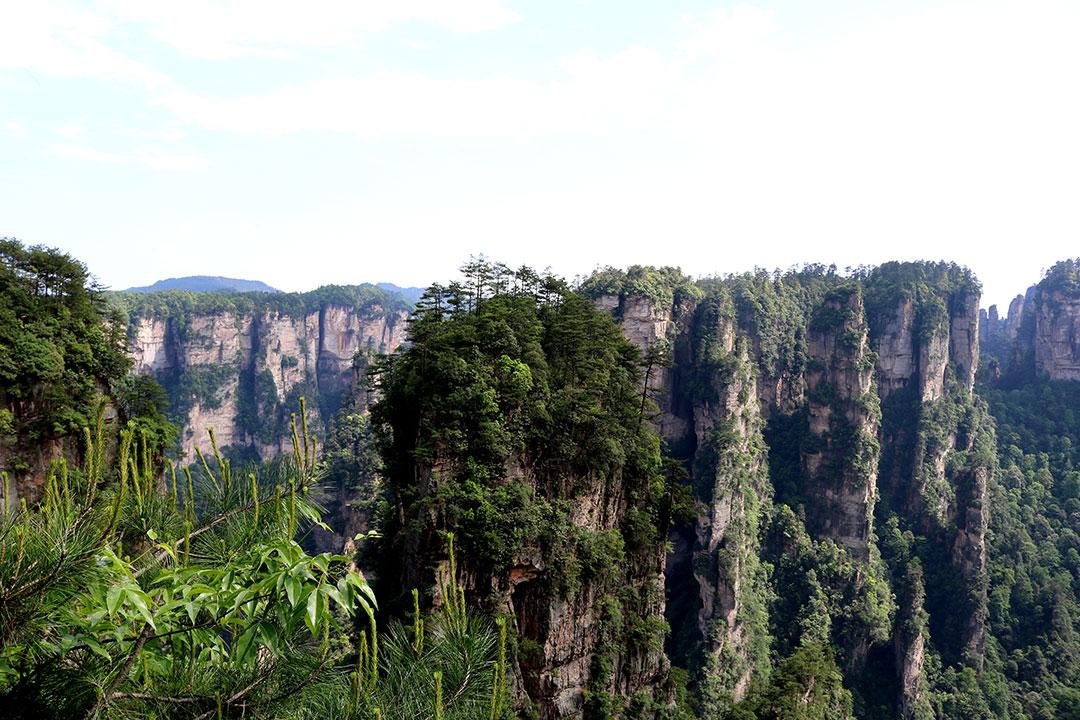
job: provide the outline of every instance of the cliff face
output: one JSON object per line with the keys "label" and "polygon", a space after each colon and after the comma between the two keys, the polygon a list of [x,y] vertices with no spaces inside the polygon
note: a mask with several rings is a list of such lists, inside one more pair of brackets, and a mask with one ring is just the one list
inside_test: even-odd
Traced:
{"label": "cliff face", "polygon": [[[701,299],[669,305],[644,296],[602,295],[594,302],[617,317],[625,334],[644,353],[660,342],[673,348],[673,363],[650,384],[660,412],[654,424],[689,470],[698,513],[691,532],[673,534],[667,581],[674,638],[668,647],[676,661],[704,669],[696,681],[699,693],[722,704],[743,699],[755,676],[768,668],[769,629],[763,617],[785,611],[761,569],[761,534],[774,500],[798,504],[807,532],[818,541],[835,542],[860,569],[837,591],[872,598],[884,578],[874,525],[897,514],[901,526],[932,534],[945,550],[955,578],[936,582],[927,604],[940,614],[963,614],[962,630],[927,625],[923,588],[894,590],[901,601],[895,619],[835,619],[838,643],[855,675],[870,656],[894,666],[897,710],[905,717],[925,716],[928,694],[924,668],[927,637],[956,649],[949,661],[966,656],[979,668],[985,645],[987,484],[993,465],[985,461],[988,424],[972,392],[979,358],[979,291],[964,275],[906,280],[907,265],[854,282],[810,282],[748,291],[742,286],[715,286]],[[959,591],[958,578],[965,598],[953,604],[944,596]],[[879,505],[878,475],[888,502]]]}
{"label": "cliff face", "polygon": [[877,354],[876,376],[886,415],[882,436],[883,450],[882,478],[884,489],[897,504],[913,516],[926,515],[941,526],[955,510],[948,507],[949,491],[942,491],[947,456],[956,450],[955,430],[946,430],[943,439],[935,435],[929,443],[922,428],[937,403],[951,404],[946,397],[951,386],[958,397],[971,398],[978,364],[980,326],[977,294],[967,288],[952,292],[942,291],[917,301],[910,297],[903,298],[872,335],[871,342]]}
{"label": "cliff face", "polygon": [[679,379],[674,367],[682,348],[678,347],[694,308],[693,300],[682,300],[670,304],[660,303],[646,297],[621,295],[603,295],[593,300],[597,309],[612,313],[617,319],[627,340],[640,350],[646,363],[646,379],[648,395],[656,403],[659,413],[654,419],[655,428],[669,444],[678,445],[684,442],[690,429],[686,416],[687,408],[677,406],[681,394],[676,386]]}
{"label": "cliff face", "polygon": [[964,290],[957,292],[941,292],[937,297],[946,315],[942,320],[929,320],[914,299],[906,296],[898,301],[893,312],[886,315],[888,319],[873,333],[872,346],[878,356],[875,370],[882,399],[908,387],[913,380],[917,382],[917,394],[922,402],[931,402],[944,396],[946,372],[949,368],[957,381],[969,394],[973,388],[979,355],[980,319],[977,293]]}
{"label": "cliff face", "polygon": [[701,639],[707,675],[703,684],[737,702],[745,697],[755,673],[762,670],[762,636],[766,630],[760,626],[760,606],[765,593],[764,576],[759,557],[761,524],[772,496],[761,435],[761,418],[756,392],[755,370],[745,340],[736,342],[733,322],[707,302],[701,305],[694,324],[699,340],[694,347],[698,363],[723,359],[723,367],[703,376],[704,390],[693,408],[693,424],[697,451],[694,464],[698,501],[692,555],[693,574],[700,606],[696,616],[696,635]]}
{"label": "cliff face", "polygon": [[877,476],[878,446],[877,442],[878,414],[877,398],[873,391],[874,359],[869,347],[861,291],[856,287],[832,292],[811,320],[809,338],[809,368],[807,374],[809,431],[811,439],[803,453],[803,461],[810,487],[805,494],[808,529],[819,536],[829,537],[864,562],[869,560]]}
{"label": "cliff face", "polygon": [[1073,270],[1069,261],[1055,266],[1045,279],[1014,299],[1010,304],[1007,318],[989,326],[982,336],[1005,371],[1005,381],[1013,385],[1027,378],[1035,377],[1057,381],[1080,380],[1080,288],[1070,274]]}
{"label": "cliff face", "polygon": [[[590,695],[604,694],[627,699],[642,691],[653,697],[665,683],[668,667],[661,643],[625,643],[617,627],[623,613],[653,624],[665,615],[664,581],[665,559],[662,545],[644,548],[628,557],[614,577],[589,579],[571,592],[559,592],[550,581],[565,571],[536,548],[519,555],[507,574],[489,576],[471,574],[469,592],[479,598],[486,598],[490,608],[515,619],[517,632],[528,648],[517,657],[513,672],[515,683],[543,720],[580,717]],[[576,500],[570,518],[572,532],[591,537],[614,537],[635,507],[621,476],[606,481],[587,477],[566,477],[565,481],[576,488]],[[521,482],[540,485],[518,458],[510,469]],[[613,605],[611,581],[618,583],[620,600]]]}
{"label": "cliff face", "polygon": [[1052,288],[1039,288],[1034,310],[1034,355],[1036,373],[1052,380],[1080,380],[1080,297],[1071,292]]}
{"label": "cliff face", "polygon": [[[936,578],[927,591],[936,641],[951,661],[963,657],[981,669],[986,633],[987,573],[988,481],[993,468],[992,427],[973,391],[980,348],[980,336],[992,345],[1005,324],[985,312],[982,318],[998,324],[982,330],[976,290],[964,285],[917,294],[901,301],[892,321],[882,323],[872,341],[879,355],[877,370],[883,405],[882,442],[882,479],[885,502],[881,516],[895,514],[903,525],[930,537],[950,552],[936,566],[949,567],[954,576]],[[921,577],[918,593],[902,593],[895,639],[904,717],[912,716],[925,702],[921,672],[925,647],[925,630],[912,631],[913,618],[924,615]],[[965,617],[962,629],[943,624],[942,615]],[[908,369],[909,378],[899,377],[896,367]]]}
{"label": "cliff face", "polygon": [[246,449],[265,461],[289,450],[291,442],[286,420],[296,409],[299,396],[306,394],[312,421],[325,428],[353,381],[352,360],[357,351],[392,352],[404,341],[406,312],[386,313],[378,307],[363,309],[327,304],[309,312],[294,314],[266,311],[250,314],[227,312],[167,317],[143,316],[133,320],[129,346],[135,372],[153,374],[164,384],[182,423],[181,445],[183,462],[193,462],[196,448],[208,453],[210,446],[207,430],[213,427],[219,446]]}

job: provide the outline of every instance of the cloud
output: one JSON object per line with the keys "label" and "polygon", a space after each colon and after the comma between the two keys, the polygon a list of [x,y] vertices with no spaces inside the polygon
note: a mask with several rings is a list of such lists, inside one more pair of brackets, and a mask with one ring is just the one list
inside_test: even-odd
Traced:
{"label": "cloud", "polygon": [[16,139],[26,139],[29,135],[23,123],[17,120],[9,120],[4,123],[2,127],[5,134]]}
{"label": "cloud", "polygon": [[738,5],[732,8],[718,8],[696,17],[685,17],[686,35],[675,44],[678,50],[693,58],[705,57],[742,59],[755,55],[770,43],[780,33],[775,13],[749,5]]}
{"label": "cloud", "polygon": [[188,0],[182,3],[152,0],[104,0],[103,6],[121,22],[144,25],[153,37],[190,56],[209,59],[219,59],[243,56],[290,57],[294,48],[344,46],[356,43],[363,35],[385,31],[392,26],[408,23],[423,23],[439,26],[455,32],[478,32],[494,30],[519,20],[520,16],[498,0],[402,0],[322,0],[300,4],[283,0]]}
{"label": "cloud", "polygon": [[67,139],[72,140],[79,138],[84,134],[84,130],[82,126],[74,123],[68,123],[55,128],[55,133]]}
{"label": "cloud", "polygon": [[36,73],[60,77],[92,78],[107,81],[136,83],[150,87],[158,87],[167,81],[161,73],[110,48],[105,39],[114,29],[113,23],[98,13],[47,0],[34,0],[34,2],[10,3],[0,14],[0,67],[26,71],[28,81],[37,82]]}
{"label": "cloud", "polygon": [[[901,243],[905,234],[938,226],[941,232],[967,233],[987,215],[985,205],[1043,207],[1066,188],[1076,188],[1075,167],[1080,166],[1080,97],[1067,91],[1080,58],[1074,32],[1080,28],[1080,8],[1063,3],[1032,0],[1022,5],[932,7],[842,33],[823,44],[796,46],[785,38],[784,17],[742,7],[688,19],[684,38],[667,48],[637,46],[606,54],[584,51],[560,57],[551,77],[541,80],[494,72],[465,77],[442,77],[392,70],[320,80],[247,97],[214,97],[176,89],[155,100],[181,121],[210,130],[277,137],[294,133],[333,133],[373,142],[397,138],[428,141],[532,144],[562,137],[622,146],[631,160],[639,150],[668,153],[680,186],[705,186],[708,195],[731,205],[725,224],[742,223],[739,231],[758,237],[764,228],[788,236],[802,226],[843,228],[838,236],[862,239],[868,232]],[[718,223],[712,208],[697,209],[701,223]],[[918,208],[919,218],[897,218],[898,208]],[[1023,221],[1019,214],[1007,222],[1021,233]],[[792,226],[773,216],[782,207]]]}
{"label": "cloud", "polygon": [[150,147],[127,153],[120,153],[101,150],[84,144],[72,143],[58,143],[50,147],[51,153],[64,157],[112,165],[137,165],[160,171],[173,172],[191,171],[203,167],[207,164],[205,159],[197,155],[173,152],[159,148]]}
{"label": "cloud", "polygon": [[413,72],[390,70],[324,79],[247,97],[214,97],[176,88],[152,100],[183,121],[214,130],[273,136],[302,132],[328,132],[375,140],[398,137],[450,141],[526,141],[555,136],[597,136],[622,128],[652,127],[659,116],[669,114],[677,98],[667,96],[680,82],[675,66],[653,49],[633,48],[605,57],[585,51],[561,58],[558,78],[542,82],[506,74],[486,74],[478,77],[444,78]]}

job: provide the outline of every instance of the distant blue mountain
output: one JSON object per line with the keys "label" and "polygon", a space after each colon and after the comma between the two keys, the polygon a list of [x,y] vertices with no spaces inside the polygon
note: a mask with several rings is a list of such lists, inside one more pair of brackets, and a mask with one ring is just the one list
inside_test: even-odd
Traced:
{"label": "distant blue mountain", "polygon": [[204,276],[200,275],[160,280],[149,286],[135,287],[129,288],[123,292],[144,293],[172,290],[199,292],[260,292],[279,293],[280,291],[260,281],[221,277],[217,276]]}
{"label": "distant blue mountain", "polygon": [[[132,287],[120,292],[139,293],[149,293],[165,291],[216,292],[234,292],[238,293],[255,292],[280,293],[283,292],[260,281],[213,276],[198,275],[160,280],[148,286]],[[410,305],[415,305],[427,288],[419,287],[404,287],[391,283],[379,283],[373,284],[363,283],[355,287],[375,287],[387,293],[400,297]]]}
{"label": "distant blue mountain", "polygon": [[411,304],[415,305],[427,288],[417,287],[404,287],[398,286],[392,283],[377,283],[375,286],[385,291],[396,293],[400,295],[404,298]]}

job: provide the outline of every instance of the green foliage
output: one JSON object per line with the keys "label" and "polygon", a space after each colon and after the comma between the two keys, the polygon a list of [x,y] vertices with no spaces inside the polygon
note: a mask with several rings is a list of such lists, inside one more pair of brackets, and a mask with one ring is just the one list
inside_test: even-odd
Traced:
{"label": "green foliage", "polygon": [[895,319],[897,310],[904,303],[913,302],[918,337],[925,341],[948,326],[949,316],[948,298],[975,298],[981,293],[981,287],[970,270],[951,262],[890,262],[871,268],[861,268],[854,276],[864,284],[866,313],[872,338],[880,336],[889,322]]}
{"label": "green foliage", "polygon": [[766,556],[772,563],[773,604],[769,608],[770,631],[774,639],[774,650],[783,657],[805,642],[819,643],[827,640],[845,654],[844,660],[866,640],[882,643],[888,640],[896,607],[887,578],[879,558],[872,554],[869,564],[854,560],[850,554],[830,540],[815,540],[807,533],[803,523],[787,505],[778,505],[767,530]]}
{"label": "green foliage", "polygon": [[843,676],[828,646],[809,642],[799,646],[792,654],[779,663],[765,689],[750,696],[734,710],[730,718],[755,718],[759,720],[854,720],[851,694],[843,686]]}
{"label": "green foliage", "polygon": [[59,251],[39,246],[25,247],[16,239],[0,238],[0,423],[0,444],[5,445],[4,462],[5,470],[23,470],[32,451],[44,442],[74,433],[89,425],[100,394],[125,375],[130,364],[123,351],[123,323],[106,305],[103,292],[90,277],[84,264]]}
{"label": "green foliage", "polygon": [[579,291],[586,296],[594,299],[606,295],[626,297],[646,297],[661,307],[670,307],[687,299],[696,299],[701,297],[702,293],[692,280],[675,267],[659,267],[634,265],[624,271],[610,266],[594,272],[582,282]]}
{"label": "green foliage", "polygon": [[370,503],[376,500],[375,486],[380,468],[377,443],[372,426],[366,414],[342,411],[331,425],[331,430],[326,440],[322,457],[323,469],[320,474],[323,486],[346,490],[355,503]]}
{"label": "green foliage", "polygon": [[1009,703],[1015,714],[1022,712],[1029,717],[1054,717],[1055,702],[1060,713],[1060,697],[1068,697],[1067,689],[1080,687],[1080,471],[1080,418],[1075,409],[1080,406],[1080,383],[1033,381],[1015,389],[982,388],[997,424],[997,440],[1001,471],[992,487],[991,507],[989,619],[993,635],[1001,645],[1002,669],[1007,679]]}
{"label": "green foliage", "polygon": [[1071,258],[1056,263],[1047,271],[1040,285],[1041,289],[1053,292],[1059,292],[1068,297],[1074,297],[1080,294],[1080,258],[1076,259]]}
{"label": "green foliage", "polygon": [[[569,293],[539,304],[532,294],[507,293],[459,303],[449,291],[431,299],[432,307],[420,306],[410,325],[410,347],[387,360],[378,372],[382,396],[372,415],[392,441],[383,455],[388,476],[406,507],[417,500],[436,507],[458,531],[466,557],[491,569],[503,567],[524,549],[525,539],[546,536],[541,529],[569,511],[554,500],[573,497],[578,490],[571,479],[636,474],[641,503],[651,497],[659,470],[659,449],[655,437],[641,424],[638,408],[639,354],[624,339],[608,315],[593,310],[584,299]],[[535,496],[530,486],[506,475],[507,462],[526,460],[546,494]],[[415,484],[413,463],[417,461],[440,468],[430,487]]]}
{"label": "green foliage", "polygon": [[114,401],[122,416],[131,419],[140,435],[144,435],[151,448],[168,448],[174,443],[178,432],[176,426],[168,421],[169,400],[166,392],[162,386],[151,377],[143,375],[127,375],[113,383]]}
{"label": "green foliage", "polygon": [[175,320],[181,328],[192,315],[220,314],[251,315],[270,313],[292,317],[304,317],[328,305],[332,305],[348,308],[372,317],[391,317],[412,308],[403,297],[371,285],[342,286],[328,285],[305,293],[227,292],[196,292],[172,290],[148,293],[110,293],[110,300],[132,318],[147,317]]}
{"label": "green foliage", "polygon": [[[641,579],[653,577],[671,513],[671,497],[662,472],[659,440],[643,418],[641,407],[642,358],[611,319],[556,279],[475,261],[463,268],[464,282],[430,289],[410,321],[408,345],[376,368],[381,396],[371,415],[384,440],[383,467],[397,507],[385,532],[398,543],[421,543],[417,557],[438,556],[430,525],[453,531],[461,546],[463,571],[483,584],[505,585],[510,568],[538,554],[546,571],[533,582],[540,592],[574,598],[591,597],[604,622],[605,636],[596,640],[588,706],[600,716],[623,703],[608,687],[622,652],[658,651],[666,626],[652,614],[657,602]],[[623,523],[607,532],[574,520],[578,503],[599,493],[624,493]],[[526,631],[520,642],[544,640]]]}
{"label": "green foliage", "polygon": [[161,718],[225,712],[275,716],[324,683],[333,682],[335,661],[327,655],[330,635],[349,631],[339,618],[374,608],[374,596],[362,576],[349,568],[347,557],[324,554],[308,556],[292,538],[300,522],[319,522],[317,510],[305,499],[315,466],[307,438],[296,449],[296,463],[283,488],[235,481],[228,461],[217,455],[215,471],[206,464],[199,497],[177,491],[175,474],[171,493],[152,462],[153,452],[134,423],[121,434],[115,469],[109,471],[101,461],[107,441],[100,425],[85,451],[86,466],[78,471],[59,464],[50,476],[42,505],[0,519],[0,589],[0,690],[6,705],[29,717],[152,715]]}

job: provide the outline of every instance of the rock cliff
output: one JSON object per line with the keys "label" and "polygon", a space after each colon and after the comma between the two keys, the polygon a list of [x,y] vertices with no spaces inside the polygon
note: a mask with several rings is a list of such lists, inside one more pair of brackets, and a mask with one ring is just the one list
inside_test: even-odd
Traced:
{"label": "rock cliff", "polygon": [[288,416],[297,409],[299,396],[306,396],[312,421],[321,434],[333,417],[354,380],[353,357],[359,352],[385,353],[394,351],[404,340],[407,311],[400,303],[384,306],[372,301],[348,304],[320,301],[317,295],[310,294],[282,308],[281,296],[267,295],[263,304],[256,300],[235,308],[199,308],[198,297],[188,305],[163,311],[153,304],[154,295],[133,298],[128,348],[136,373],[151,373],[164,385],[170,397],[172,418],[181,426],[181,460],[193,462],[196,448],[209,451],[208,427],[214,429],[219,445],[265,461],[290,450]]}
{"label": "rock cliff", "polygon": [[851,285],[830,292],[811,320],[809,334],[807,384],[809,428],[810,437],[802,456],[809,487],[804,494],[808,529],[819,536],[831,538],[862,562],[869,561],[876,493],[878,450],[877,434],[879,417],[878,400],[873,388],[874,357],[870,350],[860,287]]}
{"label": "rock cliff", "polygon": [[706,693],[727,694],[734,703],[744,698],[756,673],[760,673],[766,660],[761,641],[766,629],[760,624],[765,585],[764,571],[760,559],[760,533],[772,496],[761,432],[762,422],[756,392],[756,371],[745,338],[736,340],[734,323],[725,307],[714,299],[702,302],[695,317],[692,363],[697,367],[711,369],[700,374],[699,400],[692,405],[695,448],[693,471],[697,503],[691,559],[698,600],[695,633],[703,645]]}
{"label": "rock cliff", "polygon": [[[463,587],[467,602],[511,619],[517,647],[508,673],[520,712],[546,719],[619,716],[630,699],[655,709],[670,702],[664,639],[667,501],[658,442],[648,423],[648,394],[668,382],[661,372],[644,376],[637,354],[610,319],[578,296],[566,295],[550,305],[521,290],[446,312],[440,298],[419,310],[410,328],[410,347],[387,366],[381,378],[382,394],[371,415],[390,441],[384,451],[384,468],[396,508],[385,531],[392,544],[380,575],[403,594],[416,587],[432,605],[443,604],[447,573],[454,572]],[[665,336],[669,317],[638,303],[624,307],[636,343],[650,343]],[[453,531],[459,552],[456,566],[451,566],[446,531]]]}
{"label": "rock cliff", "polygon": [[[628,555],[620,574],[557,590],[551,581],[558,568],[544,539],[518,548],[505,574],[469,560],[460,569],[471,602],[515,618],[524,649],[513,665],[513,685],[544,719],[578,717],[595,696],[662,698],[668,662],[656,646],[623,644],[609,599],[613,583],[624,585],[617,610],[651,623],[666,612],[674,633],[666,650],[676,661],[700,669],[692,679],[700,695],[728,708],[768,675],[772,652],[789,652],[801,632],[832,639],[856,685],[865,666],[892,669],[898,712],[905,717],[923,716],[929,691],[924,671],[928,642],[946,663],[981,667],[986,650],[988,486],[993,470],[993,428],[973,389],[981,345],[1014,327],[1019,343],[1029,327],[1033,359],[1061,374],[1069,362],[1072,304],[1063,294],[1013,302],[1028,320],[979,318],[977,285],[966,270],[940,264],[889,264],[852,279],[817,270],[788,276],[751,276],[694,284],[664,268],[659,285],[641,268],[591,293],[595,307],[612,315],[641,358],[640,408],[689,475],[694,520],[670,536],[671,554],[647,543]],[[194,313],[170,320],[144,314],[133,326],[133,354],[139,367],[167,380],[175,397],[186,398],[188,424],[214,422],[221,443],[247,447],[265,458],[281,450],[288,400],[305,393],[327,421],[352,381],[351,359],[358,349],[391,350],[403,342],[404,315],[325,304],[305,312]],[[632,475],[598,475],[562,468],[556,478],[538,470],[536,452],[513,451],[491,472],[556,506],[569,501],[568,527],[581,538],[626,537],[628,519],[644,511]],[[438,528],[447,519],[434,510],[471,470],[460,454],[428,448],[407,476],[416,482],[400,515]],[[448,571],[438,535],[409,533],[404,582],[431,589],[437,604],[441,575]],[[924,584],[907,558],[884,569],[878,531],[885,524],[931,539],[926,562],[938,572]],[[780,515],[808,540],[789,538],[775,558],[764,544],[776,503],[795,511]],[[779,597],[766,564],[784,563],[789,552],[801,557],[791,570],[790,597]],[[522,348],[499,334],[487,342],[505,349],[500,369]],[[269,409],[278,426],[245,421],[247,408]],[[500,422],[516,423],[516,411],[500,403]],[[774,623],[805,628],[774,636]],[[184,452],[192,453],[196,439],[185,436]],[[228,367],[228,378],[218,379],[213,368]]]}
{"label": "rock cliff", "polygon": [[1038,378],[1056,381],[1071,381],[1080,379],[1080,268],[1080,261],[1068,260],[1055,264],[1037,285],[1030,287],[1024,295],[1018,295],[1010,304],[1008,317],[985,333],[1005,371],[1003,381],[1010,387],[1026,379]]}
{"label": "rock cliff", "polygon": [[[936,535],[964,589],[963,600],[952,603],[942,596],[960,588],[956,581],[939,582],[927,602],[935,611],[961,613],[968,620],[954,633],[938,626],[941,641],[980,666],[985,636],[987,481],[993,465],[984,461],[989,424],[972,393],[979,362],[979,291],[969,273],[951,265],[889,264],[851,282],[828,274],[765,278],[760,276],[702,283],[704,297],[657,292],[643,269],[631,269],[622,283],[623,293],[595,293],[595,305],[616,315],[626,336],[644,352],[662,342],[672,349],[672,363],[650,385],[660,410],[655,425],[689,470],[698,512],[691,533],[674,533],[667,577],[673,635],[669,650],[675,660],[705,669],[696,682],[704,696],[736,703],[768,665],[769,630],[762,617],[781,612],[760,569],[762,529],[774,501],[798,506],[807,531],[819,541],[835,542],[863,570],[855,570],[844,591],[888,605],[873,588],[882,582],[875,524],[897,515],[902,525]],[[855,674],[867,660],[893,664],[900,712],[912,717],[926,709],[925,644],[933,628],[926,624],[921,577],[893,621],[884,616],[857,621],[835,617],[837,640]],[[888,501],[879,505],[878,475]],[[620,286],[608,276],[604,288]]]}

